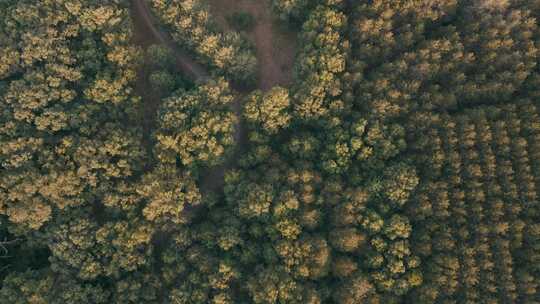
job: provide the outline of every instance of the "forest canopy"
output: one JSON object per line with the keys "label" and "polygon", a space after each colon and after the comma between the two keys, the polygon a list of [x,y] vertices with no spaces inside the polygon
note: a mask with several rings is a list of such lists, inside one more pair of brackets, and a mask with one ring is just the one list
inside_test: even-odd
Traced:
{"label": "forest canopy", "polygon": [[[539,303],[540,292],[540,1],[528,0],[256,0],[2,0],[0,8],[0,304],[244,304]],[[287,56],[295,59],[292,66],[278,64]]]}

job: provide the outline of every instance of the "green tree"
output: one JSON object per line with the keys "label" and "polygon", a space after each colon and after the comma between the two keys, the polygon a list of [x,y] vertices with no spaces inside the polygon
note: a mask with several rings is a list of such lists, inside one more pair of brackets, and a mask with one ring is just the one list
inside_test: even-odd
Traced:
{"label": "green tree", "polygon": [[244,116],[248,122],[254,124],[263,131],[272,134],[276,133],[281,129],[286,128],[289,124],[291,119],[290,110],[290,99],[288,91],[286,89],[279,87],[275,87],[263,94],[261,91],[256,91],[249,96],[244,107]]}
{"label": "green tree", "polygon": [[219,75],[224,76],[240,84],[253,83],[257,67],[257,60],[251,47],[244,38],[235,32],[231,32],[223,33],[216,30],[209,17],[209,10],[203,1],[198,0],[194,1],[178,0],[167,1],[157,0],[152,0],[150,3],[155,14],[158,16],[159,20],[170,28],[173,39],[196,53],[201,60],[215,70]]}
{"label": "green tree", "polygon": [[172,91],[175,86],[175,80],[173,76],[169,72],[165,71],[154,71],[149,76],[149,82],[153,89],[157,92],[162,96],[166,96]]}
{"label": "green tree", "polygon": [[234,143],[234,137],[237,118],[229,106],[233,99],[227,83],[222,78],[203,85],[192,91],[182,91],[171,97],[165,99],[160,109],[158,120],[159,125],[155,135],[157,140],[156,151],[158,159],[162,162],[175,164],[177,160],[183,165],[189,168],[194,168],[202,166],[213,166],[223,162]]}
{"label": "green tree", "polygon": [[173,51],[169,47],[162,45],[154,44],[149,46],[146,50],[146,54],[145,59],[150,66],[161,69],[166,69],[170,68],[170,66],[175,64],[175,60]]}
{"label": "green tree", "polygon": [[335,291],[333,297],[336,303],[342,304],[365,303],[369,303],[370,298],[374,296],[375,290],[374,286],[370,283],[368,279],[359,274],[341,283],[339,287]]}
{"label": "green tree", "polygon": [[34,303],[39,304],[62,304],[60,303],[73,304],[109,303],[110,293],[100,285],[85,284],[70,277],[54,274],[47,270],[33,271],[30,270],[22,273],[14,272],[4,279],[0,293],[3,302],[7,303],[20,304]]}
{"label": "green tree", "polygon": [[192,177],[188,174],[181,175],[175,167],[168,164],[159,165],[151,172],[144,175],[136,191],[144,200],[146,204],[142,212],[145,218],[150,221],[162,224],[185,224],[187,220],[184,210],[197,205],[201,202],[201,195]]}

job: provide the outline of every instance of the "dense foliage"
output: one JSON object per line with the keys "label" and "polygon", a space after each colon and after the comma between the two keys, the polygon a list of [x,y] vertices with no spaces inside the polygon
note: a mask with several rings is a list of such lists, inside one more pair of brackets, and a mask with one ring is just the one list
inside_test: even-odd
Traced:
{"label": "dense foliage", "polygon": [[198,0],[150,0],[151,4],[156,14],[163,23],[170,28],[173,39],[193,51],[197,56],[202,61],[216,71],[218,75],[224,75],[233,80],[239,83],[252,82],[256,75],[257,61],[247,41],[236,32],[231,32],[223,33],[216,29],[216,25],[213,22],[204,1]]}
{"label": "dense foliage", "polygon": [[513,303],[533,303],[536,296],[538,270],[539,256],[534,250],[538,236],[538,176],[540,161],[539,154],[540,124],[538,108],[529,102],[520,102],[516,104],[497,107],[483,107],[450,117],[446,115],[419,116],[412,122],[421,128],[414,136],[411,146],[422,169],[422,182],[413,201],[409,207],[410,216],[415,219],[415,251],[424,258],[426,265],[426,284],[417,290],[416,296],[426,302],[434,302],[461,294],[465,301],[476,302],[483,301]]}
{"label": "dense foliage", "polygon": [[[534,303],[540,302],[540,56],[540,1],[450,0],[271,0],[276,19],[299,33],[293,85],[248,91],[257,76],[257,56],[244,34],[220,31],[203,0],[147,0],[154,17],[177,45],[135,46],[132,2],[119,0],[7,0],[0,2],[0,264],[0,303],[19,304],[171,303],[342,304],[373,303]],[[178,69],[176,49],[185,48],[212,72],[206,77],[191,80]]]}

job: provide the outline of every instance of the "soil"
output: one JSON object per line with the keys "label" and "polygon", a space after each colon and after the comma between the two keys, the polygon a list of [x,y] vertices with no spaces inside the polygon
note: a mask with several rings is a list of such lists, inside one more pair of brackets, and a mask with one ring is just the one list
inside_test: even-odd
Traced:
{"label": "soil", "polygon": [[[148,71],[142,64],[137,72],[138,77],[135,86],[135,91],[141,98],[143,103],[142,107],[144,112],[142,125],[143,129],[143,143],[145,148],[150,152],[152,150],[151,135],[156,120],[155,116],[160,103],[160,99],[158,95],[152,93],[152,89],[147,79]],[[153,33],[150,27],[147,26],[144,19],[140,17],[137,10],[133,9],[131,12],[134,29],[133,43],[145,49],[151,45],[156,44],[160,44],[160,42]]]}
{"label": "soil", "polygon": [[252,15],[256,21],[255,25],[250,31],[245,34],[255,47],[259,65],[258,88],[266,92],[274,86],[287,86],[292,83],[293,75],[292,69],[296,53],[296,34],[291,32],[284,31],[280,25],[280,21],[274,19],[272,12],[270,0],[207,0],[210,10],[211,15],[220,27],[226,30],[231,30],[226,18],[234,12],[246,12]]}

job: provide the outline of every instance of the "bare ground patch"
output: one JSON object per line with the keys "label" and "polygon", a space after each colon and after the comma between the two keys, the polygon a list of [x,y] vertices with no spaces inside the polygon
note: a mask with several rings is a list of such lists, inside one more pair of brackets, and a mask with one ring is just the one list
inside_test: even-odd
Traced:
{"label": "bare ground patch", "polygon": [[289,86],[292,82],[292,69],[294,62],[296,51],[296,33],[283,31],[282,28],[274,18],[271,8],[271,4],[269,0],[206,0],[210,7],[210,11],[212,16],[219,26],[227,30],[231,30],[225,18],[233,13],[242,11],[250,13],[255,19],[256,23],[252,30],[246,33],[249,40],[255,45],[259,65],[258,82],[258,86],[261,90],[266,91],[277,85],[282,86]]}

